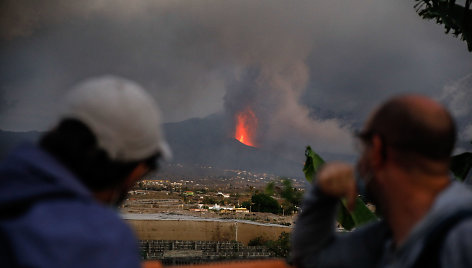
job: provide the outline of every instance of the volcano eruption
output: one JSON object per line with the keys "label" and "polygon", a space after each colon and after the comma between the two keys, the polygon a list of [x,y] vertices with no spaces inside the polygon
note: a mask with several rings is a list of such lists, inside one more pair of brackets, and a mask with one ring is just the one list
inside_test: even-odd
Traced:
{"label": "volcano eruption", "polygon": [[255,140],[258,120],[252,109],[249,107],[244,110],[236,115],[236,124],[234,138],[240,142],[248,146],[255,147],[257,146]]}

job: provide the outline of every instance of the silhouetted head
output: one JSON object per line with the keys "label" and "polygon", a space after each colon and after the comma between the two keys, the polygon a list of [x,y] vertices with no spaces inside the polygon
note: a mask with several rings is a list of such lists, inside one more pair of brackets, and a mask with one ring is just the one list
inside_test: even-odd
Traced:
{"label": "silhouetted head", "polygon": [[[79,180],[93,192],[114,191],[119,195],[123,195],[137,178],[129,179],[131,173],[141,177],[148,171],[156,168],[156,161],[161,156],[167,157],[170,152],[161,132],[161,122],[160,115],[157,105],[149,94],[137,84],[128,80],[111,76],[107,76],[87,80],[73,88],[65,99],[58,125],[41,139],[40,146],[54,156],[75,174]],[[139,165],[139,172],[133,173]]]}
{"label": "silhouetted head", "polygon": [[[369,143],[374,135],[378,135],[382,142],[383,147],[382,152],[383,157],[389,157],[403,167],[407,169],[416,168],[427,173],[434,171],[425,163],[429,162],[442,163],[446,167],[442,169],[447,172],[450,156],[454,147],[456,136],[456,130],[454,122],[448,111],[441,105],[432,99],[418,95],[404,95],[389,100],[377,109],[366,125],[363,131],[359,135],[363,141]],[[393,153],[387,155],[387,148]]]}

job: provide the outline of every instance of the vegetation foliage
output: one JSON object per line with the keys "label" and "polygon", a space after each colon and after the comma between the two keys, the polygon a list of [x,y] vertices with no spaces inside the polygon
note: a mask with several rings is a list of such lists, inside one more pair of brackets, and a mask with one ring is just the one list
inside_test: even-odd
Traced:
{"label": "vegetation foliage", "polygon": [[460,38],[467,43],[468,50],[472,52],[472,18],[470,5],[472,0],[465,0],[464,5],[457,4],[455,0],[416,0],[415,8],[418,14],[424,19],[437,21],[436,23],[444,25],[447,33],[451,33],[455,36]]}
{"label": "vegetation foliage", "polygon": [[[377,219],[377,216],[371,211],[369,209],[359,196],[357,197],[354,211],[351,212],[347,209],[345,201],[342,201],[342,205],[338,213],[337,220],[340,225],[347,230],[350,230],[355,227]],[[317,153],[312,150],[310,146],[307,146],[305,153],[306,158],[305,165],[303,169],[305,176],[308,181],[313,182],[316,178],[316,174],[324,163],[324,160]]]}
{"label": "vegetation foliage", "polygon": [[260,236],[256,237],[253,239],[249,241],[248,246],[264,246],[268,248],[269,250],[273,252],[276,257],[281,257],[286,258],[289,256],[290,250],[290,234],[286,232],[282,232],[279,236],[277,240],[266,240],[264,237]]}
{"label": "vegetation foliage", "polygon": [[458,155],[453,156],[451,162],[451,170],[453,173],[456,179],[460,181],[465,181],[467,177],[467,176],[472,168],[472,152],[465,152]]}
{"label": "vegetation foliage", "polygon": [[[347,230],[350,230],[355,227],[377,219],[376,215],[368,209],[366,205],[360,197],[357,197],[354,211],[350,213],[347,209],[346,204],[343,200],[342,205],[338,213],[337,221]],[[461,154],[453,156],[451,159],[451,165],[450,169],[457,180],[464,181],[472,168],[472,152],[466,152]],[[324,163],[324,161],[317,153],[312,150],[310,146],[307,146],[305,153],[306,159],[305,165],[303,169],[306,179],[311,182],[316,179],[316,174]]]}
{"label": "vegetation foliage", "polygon": [[[257,191],[253,194],[250,202],[246,201],[242,203],[242,207],[249,209],[254,212],[268,212],[278,214],[291,215],[292,213],[297,211],[300,205],[303,198],[303,192],[294,187],[291,180],[286,178],[282,180],[282,186],[278,185],[273,181],[268,183],[262,193]],[[276,201],[278,200],[282,199],[282,201]],[[274,198],[275,195],[277,199]]]}
{"label": "vegetation foliage", "polygon": [[268,195],[264,193],[257,193],[252,196],[251,200],[252,204],[252,211],[257,212],[268,212],[276,214],[279,213],[280,209],[279,203],[275,199]]}

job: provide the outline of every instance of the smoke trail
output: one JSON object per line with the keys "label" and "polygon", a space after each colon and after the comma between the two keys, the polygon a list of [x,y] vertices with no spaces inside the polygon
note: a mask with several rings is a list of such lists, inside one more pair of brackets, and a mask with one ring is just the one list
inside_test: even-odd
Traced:
{"label": "smoke trail", "polygon": [[250,106],[255,113],[259,120],[256,140],[259,146],[274,149],[280,151],[301,151],[304,145],[310,144],[318,150],[329,152],[345,152],[350,151],[351,140],[347,126],[342,126],[337,120],[319,120],[310,117],[310,110],[299,103],[308,79],[307,67],[301,60],[282,65],[257,67],[250,68],[228,87],[225,99],[225,105],[227,109],[229,122],[239,112]]}

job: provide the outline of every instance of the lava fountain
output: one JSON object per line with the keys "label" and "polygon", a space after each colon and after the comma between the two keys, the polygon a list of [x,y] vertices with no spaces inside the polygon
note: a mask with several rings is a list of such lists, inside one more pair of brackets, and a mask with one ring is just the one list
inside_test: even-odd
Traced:
{"label": "lava fountain", "polygon": [[249,107],[244,110],[238,113],[235,118],[236,122],[236,125],[234,137],[236,139],[242,143],[248,146],[256,147],[255,139],[258,121],[256,116],[250,107]]}

